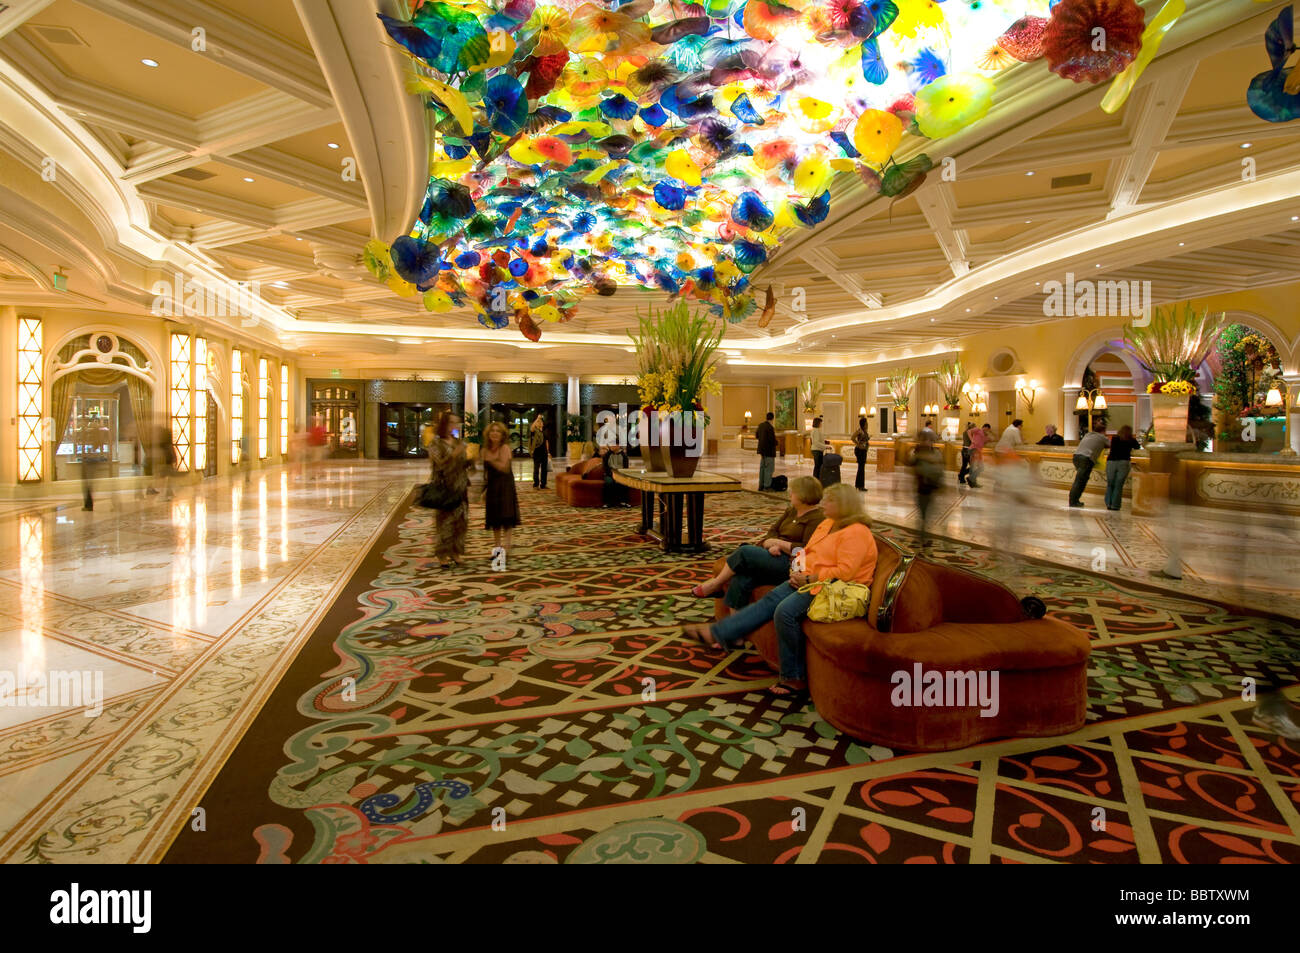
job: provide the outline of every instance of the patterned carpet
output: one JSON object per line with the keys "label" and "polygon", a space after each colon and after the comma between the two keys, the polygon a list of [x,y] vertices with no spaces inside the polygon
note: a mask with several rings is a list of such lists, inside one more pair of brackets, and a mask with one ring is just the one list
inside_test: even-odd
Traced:
{"label": "patterned carpet", "polygon": [[[1242,677],[1264,678],[1263,664],[1284,678],[1289,696],[1300,675],[1300,626],[1065,568],[1016,560],[958,541],[938,540],[935,557],[994,576],[1085,630],[1093,641],[1087,726],[1068,738],[1005,740],[940,755],[899,753],[842,737],[810,708],[799,712],[764,692],[773,674],[749,652],[719,658],[677,636],[677,624],[708,618],[712,605],[686,591],[707,576],[708,558],[668,556],[633,533],[637,511],[579,510],[524,488],[524,518],[508,571],[490,571],[488,533],[472,531],[469,568],[441,572],[432,558],[430,513],[403,506],[329,612],[202,799],[209,831],[181,830],[165,862],[357,863],[428,862],[887,862],[1300,863],[1300,745],[1251,724],[1254,703],[1241,700]],[[706,534],[718,554],[754,537],[781,510],[781,500],[748,492],[707,499]],[[877,526],[908,547],[910,530]],[[482,526],[482,507],[473,507],[470,526]]]}

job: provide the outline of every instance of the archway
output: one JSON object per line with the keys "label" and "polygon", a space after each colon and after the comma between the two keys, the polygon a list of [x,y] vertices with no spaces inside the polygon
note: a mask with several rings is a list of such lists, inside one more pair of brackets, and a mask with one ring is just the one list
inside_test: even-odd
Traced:
{"label": "archway", "polygon": [[154,417],[155,368],[140,345],[110,330],[77,335],[64,343],[53,357],[50,376],[50,420],[53,449],[52,471],[54,480],[78,480],[92,470],[99,476],[135,476],[144,474],[151,466],[149,449],[156,441],[156,430],[165,425]]}
{"label": "archway", "polygon": [[1285,434],[1283,402],[1269,403],[1270,394],[1285,395],[1288,389],[1283,376],[1288,360],[1287,340],[1269,322],[1253,314],[1234,312],[1228,316],[1229,323],[1207,362],[1214,379],[1214,425],[1218,439],[1216,449],[1229,452],[1270,454],[1283,449]]}
{"label": "archway", "polygon": [[1093,411],[1091,418],[1094,422],[1100,417],[1111,432],[1126,424],[1140,434],[1150,425],[1151,415],[1146,389],[1151,377],[1124,345],[1121,328],[1111,328],[1093,335],[1080,345],[1067,365],[1062,393],[1064,436],[1066,440],[1077,440],[1087,425],[1089,411],[1076,411],[1076,401],[1083,391],[1097,389],[1106,397],[1106,409],[1101,412]]}

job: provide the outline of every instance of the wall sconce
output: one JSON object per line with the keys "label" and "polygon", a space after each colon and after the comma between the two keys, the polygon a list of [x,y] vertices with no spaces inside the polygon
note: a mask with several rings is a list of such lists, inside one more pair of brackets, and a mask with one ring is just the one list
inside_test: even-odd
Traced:
{"label": "wall sconce", "polygon": [[747,431],[749,426],[752,415],[753,413],[747,410],[744,413],[745,422],[741,429],[743,431]]}
{"label": "wall sconce", "polygon": [[1025,403],[1031,415],[1034,410],[1034,403],[1036,395],[1036,391],[1042,387],[1036,379],[1032,379],[1026,383],[1022,378],[1016,381],[1016,389],[1019,396]]}
{"label": "wall sconce", "polygon": [[967,382],[962,385],[962,395],[970,404],[969,416],[973,416],[987,412],[987,393],[980,386]]}
{"label": "wall sconce", "polygon": [[867,408],[863,405],[859,410],[859,417],[863,417],[867,416]]}
{"label": "wall sconce", "polygon": [[876,418],[876,407],[872,405],[867,411],[867,416],[870,418]]}

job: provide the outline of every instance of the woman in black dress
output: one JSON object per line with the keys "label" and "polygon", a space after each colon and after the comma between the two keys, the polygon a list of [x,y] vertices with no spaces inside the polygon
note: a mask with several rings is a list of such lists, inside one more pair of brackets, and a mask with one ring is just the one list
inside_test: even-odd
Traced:
{"label": "woman in black dress", "polygon": [[485,476],[485,488],[486,528],[493,530],[494,548],[503,547],[508,556],[511,545],[513,528],[520,524],[516,489],[512,463],[512,455],[505,426],[499,422],[492,422],[484,433],[484,449],[482,454]]}

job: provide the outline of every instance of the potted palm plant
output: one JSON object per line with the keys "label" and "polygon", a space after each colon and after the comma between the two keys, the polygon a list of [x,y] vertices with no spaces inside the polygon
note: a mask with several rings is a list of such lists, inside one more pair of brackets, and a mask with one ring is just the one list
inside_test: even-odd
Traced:
{"label": "potted palm plant", "polygon": [[1151,400],[1153,423],[1157,443],[1187,443],[1188,415],[1191,396],[1197,393],[1195,378],[1199,369],[1216,345],[1225,328],[1223,314],[1211,315],[1208,310],[1198,311],[1190,303],[1180,308],[1156,308],[1149,323],[1143,326],[1128,325],[1124,331],[1124,340],[1139,362],[1154,377],[1147,390]]}

